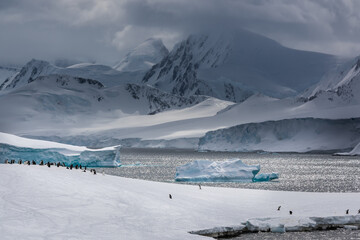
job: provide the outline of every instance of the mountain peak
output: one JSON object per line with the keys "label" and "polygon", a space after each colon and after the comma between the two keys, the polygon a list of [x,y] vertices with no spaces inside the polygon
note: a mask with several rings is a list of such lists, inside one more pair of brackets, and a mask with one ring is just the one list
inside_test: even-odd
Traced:
{"label": "mountain peak", "polygon": [[164,45],[161,39],[153,38],[149,38],[132,50],[117,64],[113,68],[119,71],[130,71],[128,72],[137,71],[145,71],[149,70],[152,66],[160,61],[164,57],[169,53],[167,49]]}

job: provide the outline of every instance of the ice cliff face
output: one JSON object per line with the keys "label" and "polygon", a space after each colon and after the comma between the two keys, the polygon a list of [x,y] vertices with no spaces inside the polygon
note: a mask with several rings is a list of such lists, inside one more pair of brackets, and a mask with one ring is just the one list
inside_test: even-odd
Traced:
{"label": "ice cliff face", "polygon": [[149,70],[143,78],[143,82],[150,84],[163,90],[184,96],[199,94],[213,96],[218,98],[237,102],[241,102],[255,92],[260,92],[272,96],[278,97],[291,96],[319,81],[324,74],[335,64],[335,58],[328,55],[294,50],[286,48],[272,40],[246,31],[240,31],[236,33],[217,35],[192,35],[186,40],[176,45],[169,55]]}
{"label": "ice cliff face", "polygon": [[209,132],[199,140],[199,150],[229,151],[240,151],[238,152],[255,151],[284,152],[307,152],[316,150],[319,151],[332,151],[342,149],[347,149],[355,146],[360,140],[360,119],[329,120],[321,119],[306,118],[304,119],[292,119],[245,124]]}
{"label": "ice cliff face", "polygon": [[120,166],[120,147],[112,147],[100,149],[89,149],[85,147],[74,146],[47,141],[29,139],[20,137],[13,135],[0,132],[0,160],[3,164],[5,160],[10,160],[35,161],[36,163],[40,163],[40,161],[54,163],[60,162],[64,163],[68,166],[71,164],[81,164],[82,166],[111,167]]}
{"label": "ice cliff face", "polygon": [[113,68],[119,71],[128,71],[132,72],[137,71],[146,71],[150,69],[154,65],[159,62],[169,53],[167,49],[164,45],[161,39],[150,38],[138,46],[127,54],[124,59],[123,59],[117,64]]}

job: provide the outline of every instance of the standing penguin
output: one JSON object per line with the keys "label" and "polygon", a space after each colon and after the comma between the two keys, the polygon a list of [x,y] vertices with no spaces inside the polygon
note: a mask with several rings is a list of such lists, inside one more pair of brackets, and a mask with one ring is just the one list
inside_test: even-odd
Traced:
{"label": "standing penguin", "polygon": [[290,210],[289,213],[291,215],[294,213]]}
{"label": "standing penguin", "polygon": [[18,164],[22,164],[22,160],[20,159],[18,162]]}
{"label": "standing penguin", "polygon": [[278,211],[280,211],[281,207],[280,205],[277,210]]}
{"label": "standing penguin", "polygon": [[172,199],[172,195],[170,194],[169,193],[169,198]]}
{"label": "standing penguin", "polygon": [[32,165],[36,165],[36,163],[33,159],[32,161]]}
{"label": "standing penguin", "polygon": [[347,209],[346,212],[346,214],[349,214],[349,209]]}
{"label": "standing penguin", "polygon": [[39,165],[42,165],[40,166],[44,165],[44,164],[43,160],[41,160]]}

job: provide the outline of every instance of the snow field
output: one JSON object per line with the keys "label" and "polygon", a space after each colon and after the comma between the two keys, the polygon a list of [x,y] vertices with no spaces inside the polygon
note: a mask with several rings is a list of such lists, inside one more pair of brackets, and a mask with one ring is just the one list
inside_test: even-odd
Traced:
{"label": "snow field", "polygon": [[[155,239],[208,239],[201,236],[189,234],[191,230],[207,229],[218,226],[238,225],[250,218],[278,217],[300,217],[345,215],[346,209],[350,209],[350,214],[356,214],[359,207],[358,201],[360,193],[319,193],[289,192],[205,187],[201,190],[196,186],[155,182],[124,178],[100,174],[94,175],[75,170],[42,166],[6,165],[0,164],[0,175],[3,181],[0,187],[0,225],[1,239]],[[277,211],[278,205],[282,206],[281,211]],[[289,210],[293,210],[293,215],[289,216]],[[172,193],[172,199],[168,198]]]}

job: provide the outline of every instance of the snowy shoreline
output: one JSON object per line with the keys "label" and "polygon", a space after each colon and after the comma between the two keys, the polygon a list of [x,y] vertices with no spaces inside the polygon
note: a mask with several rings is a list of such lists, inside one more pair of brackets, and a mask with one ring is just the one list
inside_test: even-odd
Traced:
{"label": "snowy shoreline", "polygon": [[[0,186],[0,209],[4,209],[0,214],[0,230],[3,239],[67,239],[71,238],[84,239],[115,239],[121,237],[129,239],[209,239],[205,237],[188,233],[197,229],[208,229],[218,226],[229,226],[241,223],[248,219],[277,218],[304,219],[315,216],[322,217],[345,215],[345,210],[350,209],[350,214],[356,214],[359,207],[357,199],[360,199],[360,193],[319,193],[258,190],[211,187],[204,187],[200,190],[198,186],[168,183],[153,182],[99,174],[95,175],[77,170],[69,170],[62,168],[39,166],[29,166],[14,164],[0,164],[0,174],[4,182]],[[278,205],[282,205],[281,210],[277,211]],[[293,211],[293,216],[289,215],[289,210]],[[172,199],[168,198],[171,193]]]}

